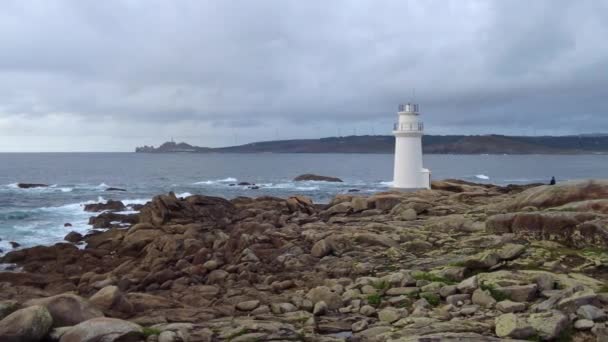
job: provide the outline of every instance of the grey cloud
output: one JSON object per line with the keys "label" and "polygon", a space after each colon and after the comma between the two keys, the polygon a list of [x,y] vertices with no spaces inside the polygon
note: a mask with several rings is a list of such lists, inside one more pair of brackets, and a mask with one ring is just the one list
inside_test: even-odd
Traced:
{"label": "grey cloud", "polygon": [[[183,137],[195,143],[215,146],[234,143],[234,135],[244,142],[287,137],[311,137],[366,130],[388,134],[398,102],[410,100],[413,87],[431,133],[517,133],[536,129],[556,134],[608,131],[606,91],[607,87],[608,47],[603,41],[608,34],[608,5],[601,1],[497,1],[235,1],[116,1],[2,1],[0,6],[0,151],[18,145],[19,140],[28,139],[31,146],[47,147],[48,137],[97,135],[85,148],[99,151],[113,144],[158,143],[170,136]],[[69,138],[57,140],[55,149],[70,149]],[[60,132],[67,124],[70,132]]]}

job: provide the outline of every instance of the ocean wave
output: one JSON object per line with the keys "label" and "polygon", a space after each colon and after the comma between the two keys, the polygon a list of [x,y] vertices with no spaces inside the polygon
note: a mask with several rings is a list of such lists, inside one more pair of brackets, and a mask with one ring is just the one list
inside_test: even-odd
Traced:
{"label": "ocean wave", "polygon": [[483,180],[489,180],[490,178],[489,176],[482,174],[477,174],[479,175],[475,175],[475,178]]}
{"label": "ocean wave", "polygon": [[64,193],[71,192],[75,189],[73,187],[65,186],[60,186],[57,184],[53,184],[48,186],[42,187],[25,188],[21,188],[17,185],[20,183],[12,183],[1,186],[0,188],[5,190],[19,192],[35,194],[43,193],[56,192],[62,192]]}
{"label": "ocean wave", "polygon": [[394,183],[393,181],[382,181],[378,183],[380,184],[380,185],[388,187],[392,187]]}
{"label": "ocean wave", "polygon": [[232,177],[227,177],[229,178],[214,180],[207,180],[193,183],[196,185],[210,185],[217,184],[230,183],[234,183],[238,181],[237,179]]}
{"label": "ocean wave", "polygon": [[12,211],[0,212],[0,221],[15,220],[23,220],[32,217],[33,213],[31,211],[25,210],[16,210]]}

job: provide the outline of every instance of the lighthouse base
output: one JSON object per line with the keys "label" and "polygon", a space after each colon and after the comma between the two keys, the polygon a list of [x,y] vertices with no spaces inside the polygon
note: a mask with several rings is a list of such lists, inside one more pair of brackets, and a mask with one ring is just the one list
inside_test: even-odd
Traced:
{"label": "lighthouse base", "polygon": [[393,183],[392,189],[400,191],[414,191],[426,189],[430,189],[430,182],[431,174],[429,170],[423,168],[416,174],[403,178],[395,179]]}

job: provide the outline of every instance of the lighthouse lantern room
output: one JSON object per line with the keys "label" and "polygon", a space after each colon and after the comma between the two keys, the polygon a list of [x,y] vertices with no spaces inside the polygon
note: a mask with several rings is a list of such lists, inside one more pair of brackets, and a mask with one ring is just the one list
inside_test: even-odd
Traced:
{"label": "lighthouse lantern room", "polygon": [[408,103],[399,105],[398,121],[394,126],[393,133],[396,138],[395,148],[394,175],[393,187],[400,190],[430,189],[430,170],[423,168],[422,153],[422,139],[424,127],[423,122],[419,120],[419,112],[417,104]]}

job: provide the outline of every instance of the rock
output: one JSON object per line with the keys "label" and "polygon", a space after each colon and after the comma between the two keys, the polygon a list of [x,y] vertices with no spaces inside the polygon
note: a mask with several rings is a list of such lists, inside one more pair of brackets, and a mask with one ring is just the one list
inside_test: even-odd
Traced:
{"label": "rock", "polygon": [[11,342],[37,342],[42,340],[49,332],[53,323],[53,319],[47,309],[41,306],[31,306],[12,313],[0,321],[0,337],[2,341]]}
{"label": "rock", "polygon": [[258,300],[252,300],[248,301],[240,302],[236,305],[236,309],[242,311],[251,311],[255,309],[260,305],[260,301]]}
{"label": "rock", "polygon": [[546,340],[551,340],[557,338],[563,330],[567,328],[569,321],[568,317],[562,313],[558,311],[552,311],[550,312],[545,312],[541,313],[531,314],[528,321],[540,337]]}
{"label": "rock", "polygon": [[505,301],[501,301],[496,304],[496,309],[504,313],[512,313],[525,311],[526,307],[526,303],[515,302],[508,300],[503,300]]}
{"label": "rock", "polygon": [[462,281],[457,285],[457,289],[462,293],[467,293],[472,294],[478,287],[478,280],[477,276],[473,276],[471,277],[466,279]]}
{"label": "rock", "polygon": [[46,184],[36,183],[19,183],[17,184],[18,188],[26,189],[35,188],[49,187],[50,186]]}
{"label": "rock", "polygon": [[583,290],[574,293],[567,297],[560,300],[557,304],[557,308],[564,311],[568,313],[572,313],[577,312],[578,308],[585,305],[594,305],[597,301],[597,296],[594,291],[590,290]]}
{"label": "rock", "polygon": [[343,306],[343,302],[342,297],[337,293],[333,291],[329,288],[325,286],[320,286],[310,290],[305,297],[315,304],[322,301],[327,304],[328,309],[332,310],[336,310]]}
{"label": "rock", "polygon": [[415,209],[410,208],[401,212],[398,217],[399,217],[400,220],[405,221],[412,221],[417,219],[417,213]]}
{"label": "rock", "polygon": [[443,286],[439,291],[440,296],[444,298],[448,297],[448,296],[456,294],[458,290],[456,285],[446,285],[448,286]]}
{"label": "rock", "polygon": [[605,311],[595,306],[591,305],[581,305],[576,312],[579,318],[584,319],[590,320],[596,322],[603,322],[607,320],[607,316]]}
{"label": "rock", "polygon": [[420,288],[416,287],[395,287],[388,289],[385,293],[386,295],[391,296],[412,295],[416,294],[420,292]]}
{"label": "rock", "polygon": [[9,243],[13,249],[17,248],[21,246],[19,243],[12,241],[9,242]]}
{"label": "rock", "polygon": [[73,294],[63,294],[39,299],[33,299],[24,303],[24,306],[44,306],[49,312],[53,319],[53,327],[58,327],[71,326],[96,317],[102,317],[103,313],[93,306],[90,302],[83,298]]}
{"label": "rock", "polygon": [[215,271],[210,272],[207,278],[207,283],[210,284],[218,284],[223,283],[228,276],[229,275],[226,271],[219,269],[213,270]]}
{"label": "rock", "polygon": [[497,252],[498,256],[500,260],[507,260],[507,261],[516,259],[517,258],[526,250],[526,246],[518,244],[516,244],[508,243],[500,248]]}
{"label": "rock", "polygon": [[608,242],[608,230],[604,221],[597,220],[598,216],[597,214],[586,212],[520,212],[496,215],[487,219],[486,224],[486,233],[501,234],[510,233],[542,240],[557,241],[566,245],[578,248],[590,246],[605,246]]}
{"label": "rock", "polygon": [[61,337],[60,342],[107,342],[140,341],[143,337],[143,329],[137,324],[117,319],[101,317],[88,320],[72,327]]}
{"label": "rock", "polygon": [[335,182],[344,182],[340,179],[335,177],[331,177],[312,174],[304,174],[298,176],[294,178],[294,181],[316,181]]}
{"label": "rock", "polygon": [[454,294],[456,295],[451,295],[446,298],[446,303],[456,306],[460,306],[471,299],[471,295],[469,294]]}
{"label": "rock", "polygon": [[463,261],[463,266],[469,269],[474,270],[487,270],[491,268],[499,263],[501,259],[500,259],[499,255],[492,251],[487,251],[489,252],[484,252],[477,255],[470,256]]}
{"label": "rock", "polygon": [[541,209],[560,206],[568,203],[586,200],[603,199],[608,198],[608,181],[602,180],[578,180],[564,182],[551,186],[546,185],[532,188],[524,191],[517,195],[512,199],[500,204],[501,209],[512,210],[519,210],[526,207],[535,207]]}
{"label": "rock", "polygon": [[159,226],[173,222],[174,224],[197,222],[201,222],[210,227],[225,224],[233,217],[236,211],[235,205],[226,199],[216,197],[197,195],[189,196],[184,199],[177,198],[173,192],[168,194],[156,196],[141,209],[139,214],[140,222],[144,223],[148,223],[154,226]]}
{"label": "rock", "polygon": [[106,228],[121,227],[121,225],[134,225],[138,223],[139,219],[139,214],[120,214],[113,212],[105,211],[100,214],[89,218],[89,225],[91,225],[95,228]]}
{"label": "rock", "polygon": [[20,304],[16,301],[12,300],[3,300],[5,301],[0,301],[0,320],[1,320],[18,309]]}
{"label": "rock", "polygon": [[526,285],[515,285],[511,286],[499,287],[496,290],[506,295],[510,300],[518,302],[526,302],[531,301],[536,298],[537,294],[538,286],[535,284],[530,284]]}
{"label": "rock", "polygon": [[114,191],[125,192],[128,190],[121,188],[113,187],[109,187],[104,190],[106,191]]}
{"label": "rock", "polygon": [[105,312],[114,311],[123,313],[129,315],[134,312],[134,307],[122,293],[117,286],[106,286],[93,295],[89,300],[95,306]]}
{"label": "rock", "polygon": [[351,329],[354,333],[360,332],[368,328],[368,322],[365,320],[361,320],[352,324]]}
{"label": "rock", "polygon": [[385,322],[390,324],[391,323],[395,322],[400,319],[402,315],[400,311],[394,308],[386,308],[384,309],[379,311],[378,313],[378,317],[380,321]]}
{"label": "rock", "polygon": [[292,312],[296,312],[298,310],[296,306],[291,303],[272,303],[271,306],[271,311],[276,314],[280,314]]}
{"label": "rock", "polygon": [[577,330],[590,330],[594,327],[595,323],[591,320],[585,319],[580,319],[576,321],[575,320],[574,327]]}
{"label": "rock", "polygon": [[68,228],[66,227],[72,227],[72,224],[70,223],[64,223],[64,227]]}
{"label": "rock", "polygon": [[359,311],[362,315],[370,317],[375,315],[377,311],[376,310],[375,308],[369,305],[365,305],[361,307]]}
{"label": "rock", "polygon": [[394,194],[378,194],[372,196],[368,198],[368,202],[373,204],[371,206],[376,209],[386,212],[391,211],[395,207],[400,204],[403,199],[402,195]]}
{"label": "rock", "polygon": [[473,304],[479,305],[486,308],[492,308],[496,304],[496,300],[494,299],[489,291],[480,289],[478,289],[474,291],[474,292],[471,299]]}
{"label": "rock", "polygon": [[512,313],[509,313],[498,316],[495,321],[495,332],[498,337],[504,338],[508,337],[518,339],[526,339],[534,335],[536,332],[532,326],[524,319],[519,317]]}
{"label": "rock", "polygon": [[71,231],[73,232],[68,233],[64,238],[64,240],[70,242],[75,243],[79,242],[83,240],[83,235],[77,232]]}
{"label": "rock", "polygon": [[158,338],[158,342],[180,342],[184,340],[180,337],[178,332],[172,331],[163,331],[159,334]]}
{"label": "rock", "polygon": [[327,304],[323,301],[320,301],[315,304],[314,305],[313,311],[313,315],[318,316],[324,315],[327,312],[328,308]]}
{"label": "rock", "polygon": [[332,235],[314,244],[311,250],[311,255],[315,257],[320,258],[329,255],[329,254],[340,255],[352,249],[353,243],[352,238],[346,236],[340,235]]}
{"label": "rock", "polygon": [[101,203],[89,204],[85,205],[84,210],[88,212],[92,212],[113,211],[122,211],[126,210],[126,207],[121,201],[109,200],[105,203]]}

